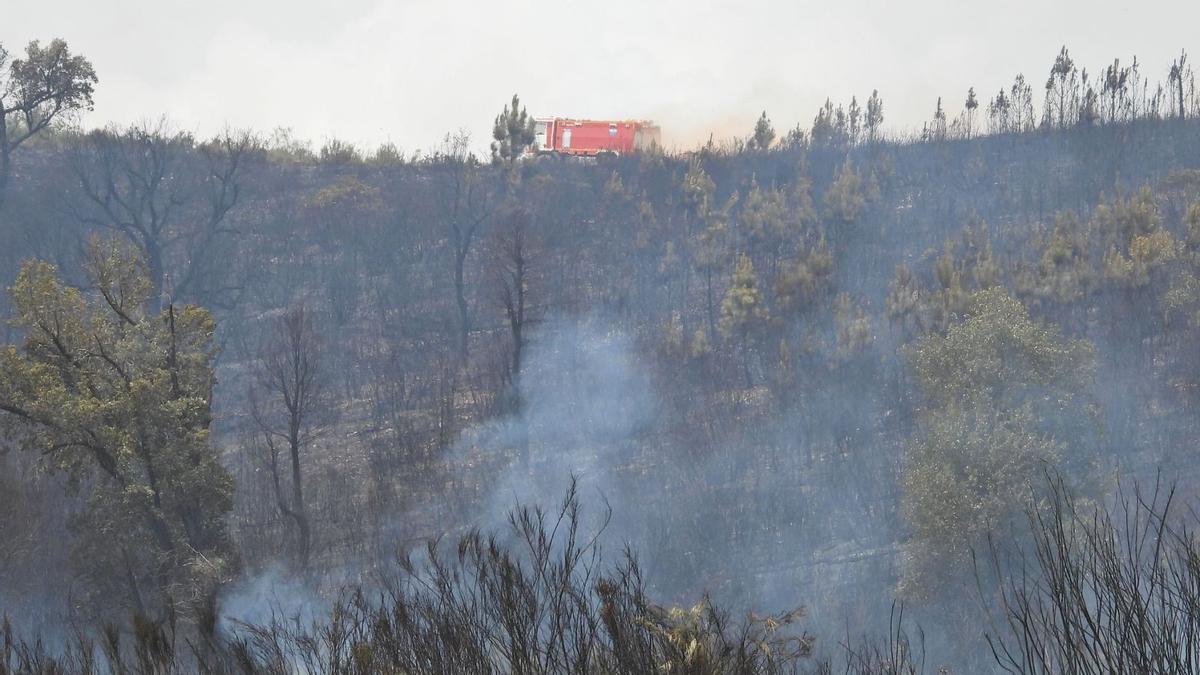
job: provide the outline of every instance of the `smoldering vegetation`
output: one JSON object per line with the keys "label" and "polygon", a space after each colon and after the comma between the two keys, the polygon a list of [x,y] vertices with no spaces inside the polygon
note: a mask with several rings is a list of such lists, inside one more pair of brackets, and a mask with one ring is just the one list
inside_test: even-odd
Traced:
{"label": "smoldering vegetation", "polygon": [[58,43],[29,48],[18,63],[42,63],[60,77],[39,80],[8,66],[4,77],[65,88],[8,115],[0,198],[6,339],[0,372],[0,673],[125,672],[699,673],[1182,672],[1195,671],[1197,439],[1200,435],[1200,104],[1185,54],[1152,79],[1141,64],[1115,62],[1090,78],[1063,49],[1038,94],[1023,76],[990,96],[968,92],[961,110],[939,101],[920,133],[888,133],[881,96],[822,106],[811,125],[778,132],[765,112],[747,136],[677,155],[654,152],[592,160],[521,156],[529,119],[516,99],[498,116],[492,162],[471,154],[471,140],[451,135],[431,151],[408,156],[389,146],[368,153],[334,140],[315,150],[281,132],[199,139],[164,122],[83,132],[51,124],[57,108],[88,103],[96,74]]}
{"label": "smoldering vegetation", "polygon": [[253,673],[332,672],[376,673],[597,672],[765,673],[796,672],[801,659],[810,654],[812,639],[794,625],[802,612],[734,621],[704,599],[688,609],[666,609],[648,602],[638,563],[627,550],[615,565],[602,560],[596,532],[582,531],[579,500],[572,486],[556,511],[522,508],[509,513],[510,545],[476,531],[461,537],[453,547],[430,541],[420,561],[406,554],[399,560],[395,576],[373,595],[357,588],[336,600],[328,619],[304,623],[282,614],[266,624],[234,623],[220,642],[189,643],[189,651],[181,656],[169,627],[136,622],[129,646],[121,645],[121,632],[110,628],[97,647],[81,636],[67,646],[64,655],[51,655],[38,644],[13,644],[6,629],[6,665],[14,672],[92,671],[106,668],[126,672],[163,672],[188,671]]}

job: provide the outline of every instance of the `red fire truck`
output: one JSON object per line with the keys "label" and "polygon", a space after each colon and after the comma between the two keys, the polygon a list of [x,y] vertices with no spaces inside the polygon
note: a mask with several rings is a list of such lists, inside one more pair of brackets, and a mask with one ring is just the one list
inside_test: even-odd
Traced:
{"label": "red fire truck", "polygon": [[561,118],[535,118],[535,139],[533,150],[538,154],[552,154],[591,157],[605,155],[619,155],[645,150],[661,142],[660,128],[652,122],[631,120],[618,121],[596,120],[577,120]]}

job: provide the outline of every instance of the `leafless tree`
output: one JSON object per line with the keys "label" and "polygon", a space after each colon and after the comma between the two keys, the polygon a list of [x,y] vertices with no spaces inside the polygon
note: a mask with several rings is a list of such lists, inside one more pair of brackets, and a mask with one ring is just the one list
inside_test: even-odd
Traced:
{"label": "leafless tree", "polygon": [[1041,508],[1031,508],[1028,515],[1033,535],[1032,551],[1011,561],[992,550],[992,572],[1004,581],[998,597],[1000,619],[986,634],[999,667],[1010,673],[1182,673],[1200,670],[1200,552],[1195,535],[1196,511],[1176,507],[1175,490],[1156,482],[1149,491],[1134,486],[1131,494],[1121,488],[1109,507],[1090,505],[1072,496],[1059,477],[1052,477]]}
{"label": "leafless tree", "polygon": [[1186,115],[1185,88],[1192,85],[1193,77],[1191,69],[1187,64],[1187,52],[1181,52],[1180,56],[1172,62],[1168,75],[1168,84],[1171,88],[1172,103],[1175,108],[1176,117],[1183,119]]}
{"label": "leafless tree", "polygon": [[[294,523],[297,531],[295,561],[299,570],[306,570],[311,552],[311,522],[304,503],[304,484],[302,456],[319,428],[318,420],[323,388],[321,345],[313,326],[311,313],[303,305],[292,308],[276,319],[273,330],[259,352],[255,385],[251,392],[251,411],[265,448],[276,500],[280,513]],[[279,468],[280,454],[285,452],[290,465],[290,497],[285,495]]]}
{"label": "leafless tree", "polygon": [[446,228],[453,255],[453,276],[456,306],[458,311],[458,354],[461,367],[466,367],[469,355],[469,340],[471,328],[471,313],[467,295],[466,268],[469,255],[482,227],[493,211],[494,192],[476,157],[469,152],[469,136],[463,132],[453,136],[447,136],[442,148],[431,160],[435,173],[435,183],[438,214]]}
{"label": "leafless tree", "polygon": [[527,330],[534,321],[529,295],[533,268],[532,251],[533,243],[530,228],[531,214],[524,207],[514,206],[506,210],[498,220],[495,232],[491,242],[496,299],[504,314],[512,343],[510,357],[508,361],[508,380],[515,382],[521,371],[523,353],[528,339]]}
{"label": "leafless tree", "polygon": [[[227,133],[199,147],[189,134],[170,131],[164,121],[153,125],[141,124],[123,130],[112,129],[90,133],[72,150],[71,163],[83,196],[76,208],[77,216],[87,225],[112,229],[129,239],[145,256],[155,290],[156,302],[175,302],[181,299],[196,299],[209,306],[226,307],[240,290],[235,282],[209,272],[220,239],[237,234],[228,217],[241,198],[241,172],[257,144],[252,135]],[[198,150],[199,163],[190,155]]]}

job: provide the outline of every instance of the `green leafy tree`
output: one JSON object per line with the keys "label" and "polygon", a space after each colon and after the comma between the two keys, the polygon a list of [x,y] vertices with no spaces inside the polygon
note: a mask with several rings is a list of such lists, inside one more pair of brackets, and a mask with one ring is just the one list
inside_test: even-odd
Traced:
{"label": "green leafy tree", "polygon": [[994,287],[1000,283],[1001,269],[993,258],[985,224],[975,228],[968,226],[963,231],[960,240],[949,239],[944,244],[943,254],[934,262],[935,289],[923,295],[925,315],[931,328],[941,331],[964,314],[972,291]]}
{"label": "green leafy tree", "polygon": [[506,105],[501,114],[496,117],[493,128],[493,141],[491,145],[493,162],[512,165],[535,140],[535,121],[520,104],[518,95],[514,94],[510,105]]}
{"label": "green leafy tree", "polygon": [[776,133],[771,121],[767,116],[766,111],[763,111],[756,123],[749,144],[749,149],[763,151],[769,150],[776,137]]}
{"label": "green leafy tree", "polygon": [[1176,338],[1173,342],[1176,355],[1176,365],[1170,369],[1173,373],[1170,377],[1177,391],[1193,403],[1200,399],[1200,349],[1196,349],[1200,341],[1200,201],[1190,205],[1185,220],[1187,233],[1181,248],[1182,268],[1172,281],[1169,290],[1163,295],[1163,312],[1165,316],[1167,329],[1171,329]]}
{"label": "green leafy tree", "polygon": [[758,183],[756,178],[752,177],[750,187],[743,202],[739,219],[748,249],[753,259],[764,264],[768,280],[772,277],[780,257],[790,243],[803,240],[807,230],[815,220],[810,198],[806,203],[807,193],[803,192],[790,200],[785,190],[777,188],[763,189]]}
{"label": "green leafy tree", "polygon": [[237,564],[224,519],[232,508],[233,481],[209,441],[213,383],[213,318],[201,308],[170,306],[158,315],[146,312],[152,287],[143,259],[116,242],[93,240],[87,248],[85,270],[92,289],[85,293],[62,282],[54,265],[28,261],[11,289],[15,323],[26,336],[23,346],[0,350],[0,421],[21,439],[22,445],[40,454],[48,469],[66,472],[75,488],[86,492],[86,506],[74,519],[74,560],[96,601],[122,599],[122,609],[156,621],[187,616],[212,600],[219,585],[232,576]]}
{"label": "green leafy tree", "polygon": [[927,307],[931,326],[938,330],[943,330],[950,324],[965,313],[967,303],[971,292],[968,286],[970,275],[966,272],[964,263],[957,258],[955,244],[951,240],[944,243],[943,254],[934,262],[934,277],[936,284],[936,290],[928,296],[929,303]]}
{"label": "green leafy tree", "polygon": [[754,248],[769,246],[778,231],[786,205],[782,203],[781,196],[776,190],[763,190],[757,182],[757,177],[752,175],[750,186],[743,201],[739,219],[744,230],[748,243]]}
{"label": "green leafy tree", "polygon": [[1020,291],[1062,308],[1078,301],[1091,291],[1095,278],[1088,259],[1088,229],[1073,212],[1067,212],[1056,215],[1054,227],[1041,249],[1036,267],[1019,275],[1017,280]]}
{"label": "green leafy tree", "polygon": [[733,276],[732,285],[727,291],[721,303],[719,328],[723,337],[736,339],[743,358],[743,370],[747,387],[753,387],[753,382],[749,363],[752,337],[758,333],[769,319],[758,285],[758,280],[751,259],[742,253],[738,259]]}
{"label": "green leafy tree", "polygon": [[758,287],[758,281],[751,259],[744,254],[739,256],[734,272],[732,284],[722,300],[720,326],[721,334],[726,337],[743,332],[755,324],[766,320],[767,314]]}
{"label": "green leafy tree", "polygon": [[800,316],[813,309],[820,297],[831,288],[834,265],[832,253],[825,241],[821,239],[800,253],[796,259],[784,262],[774,284],[775,303],[780,313],[792,317]]}
{"label": "green leafy tree", "polygon": [[1070,444],[1086,443],[1092,422],[1081,395],[1093,369],[1091,343],[1063,339],[1056,329],[1034,322],[1025,307],[1001,288],[978,291],[969,298],[965,317],[943,333],[923,337],[910,352],[910,367],[923,402],[916,432],[904,451],[902,514],[912,532],[905,547],[903,588],[910,597],[927,597],[950,587],[946,581],[969,570],[971,547],[986,545],[985,535],[1017,518],[1028,504],[1031,485],[1047,470],[1088,467],[1087,459],[1076,460]]}
{"label": "green leafy tree", "polygon": [[1180,317],[1190,329],[1200,329],[1200,278],[1194,271],[1187,271],[1174,280],[1164,299],[1164,309],[1169,319]]}
{"label": "green leafy tree", "polygon": [[866,204],[866,196],[862,177],[855,171],[848,157],[839,170],[824,197],[825,214],[828,221],[839,228],[851,225],[856,222]]}
{"label": "green leafy tree", "polygon": [[25,57],[9,60],[9,53],[0,44],[0,200],[10,175],[12,154],[18,147],[62,116],[78,110],[91,110],[93,89],[97,79],[92,64],[82,56],[72,55],[65,41],[56,38],[43,48],[38,41],[31,41],[26,48]]}
{"label": "green leafy tree", "polygon": [[693,157],[690,162],[681,187],[684,205],[693,221],[701,221],[711,213],[715,207],[713,203],[715,191],[715,183],[704,169],[703,165],[698,157]]}
{"label": "green leafy tree", "polygon": [[846,115],[844,109],[840,107],[835,110],[831,101],[827,99],[825,103],[819,110],[814,120],[810,135],[812,147],[840,150],[846,148],[849,143],[848,131],[846,127]]}
{"label": "green leafy tree", "polygon": [[1103,269],[1103,279],[1117,288],[1140,289],[1149,285],[1153,275],[1164,271],[1164,267],[1176,259],[1179,244],[1171,233],[1161,226],[1161,215],[1151,189],[1147,186],[1127,198],[1118,197],[1097,207],[1093,226],[1106,246]]}

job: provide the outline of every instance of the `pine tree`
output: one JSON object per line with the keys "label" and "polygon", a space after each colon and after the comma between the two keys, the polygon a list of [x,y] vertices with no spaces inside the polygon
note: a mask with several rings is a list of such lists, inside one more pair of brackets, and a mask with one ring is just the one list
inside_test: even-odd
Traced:
{"label": "pine tree", "polygon": [[749,362],[751,349],[750,342],[766,322],[768,317],[758,286],[758,280],[751,259],[743,253],[737,261],[731,286],[726,293],[721,304],[719,329],[723,337],[735,339],[742,354],[744,376],[748,388],[753,386]]}
{"label": "pine tree", "polygon": [[491,147],[493,162],[513,164],[535,140],[535,121],[520,104],[518,95],[514,94],[510,105],[506,105],[501,114],[496,117],[493,128],[493,140]]}
{"label": "pine tree", "polygon": [[930,140],[938,141],[945,140],[947,129],[946,115],[942,103],[942,98],[938,97],[930,135]]}
{"label": "pine tree", "polygon": [[750,149],[755,150],[764,151],[769,150],[776,136],[772,123],[764,110],[757,121],[749,145]]}
{"label": "pine tree", "polygon": [[1006,95],[1005,91],[1002,87],[994,99],[989,103],[988,112],[989,131],[994,134],[1005,133],[1009,131],[1010,100]]}
{"label": "pine tree", "polygon": [[966,134],[969,139],[973,134],[976,114],[979,104],[974,88],[970,87],[964,104],[965,108],[966,124]]}
{"label": "pine tree", "polygon": [[1047,124],[1061,129],[1073,125],[1078,110],[1079,88],[1079,73],[1065,45],[1056,58],[1045,86],[1046,96],[1045,116]]}
{"label": "pine tree", "polygon": [[840,226],[850,225],[857,220],[866,203],[862,178],[854,169],[847,157],[826,193],[824,199],[825,214],[828,221],[835,225]]}
{"label": "pine tree", "polygon": [[879,136],[884,118],[882,100],[879,96],[878,91],[874,90],[870,98],[868,99],[865,117],[865,126],[869,142],[875,142],[879,140]]}
{"label": "pine tree", "polygon": [[857,97],[852,97],[848,114],[848,135],[849,141],[852,146],[858,145],[860,141],[862,118],[862,110],[857,101]]}

